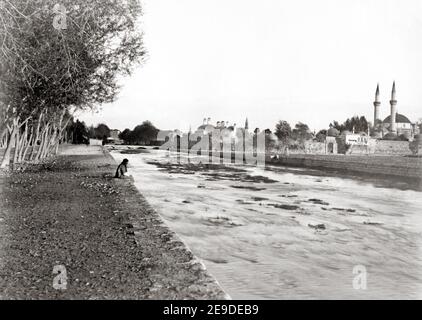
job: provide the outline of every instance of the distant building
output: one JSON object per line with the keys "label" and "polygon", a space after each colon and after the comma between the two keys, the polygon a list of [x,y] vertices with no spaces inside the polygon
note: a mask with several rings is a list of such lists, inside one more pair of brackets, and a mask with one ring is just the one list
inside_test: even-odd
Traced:
{"label": "distant building", "polygon": [[114,140],[119,140],[119,136],[121,132],[121,131],[117,129],[114,129],[110,130],[110,138],[112,138]]}
{"label": "distant building", "polygon": [[416,124],[411,122],[408,117],[404,115],[397,112],[396,87],[395,81],[392,88],[390,104],[390,115],[383,120],[381,120],[380,113],[380,105],[381,107],[379,84],[377,87],[375,95],[374,108],[374,113],[373,132],[372,136],[376,138],[382,138],[388,135],[392,137],[404,135],[407,139],[412,140],[415,135],[419,133],[419,128]]}
{"label": "distant building", "polygon": [[110,137],[107,138],[107,143],[112,144],[119,144],[124,142],[119,138],[121,131],[117,129],[113,129],[111,130],[110,131]]}
{"label": "distant building", "polygon": [[218,130],[222,131],[226,129],[232,132],[236,132],[237,128],[238,129],[244,130],[242,131],[248,130],[248,119],[246,118],[244,127],[237,127],[236,123],[230,125],[229,121],[217,121],[214,126],[211,122],[211,118],[204,118],[203,121],[202,125],[200,125],[194,133],[194,134],[199,135],[206,135],[214,131],[214,130]]}

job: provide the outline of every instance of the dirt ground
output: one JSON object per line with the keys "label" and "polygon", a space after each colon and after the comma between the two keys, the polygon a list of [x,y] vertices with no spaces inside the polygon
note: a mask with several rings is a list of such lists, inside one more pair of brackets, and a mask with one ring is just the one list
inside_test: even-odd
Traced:
{"label": "dirt ground", "polygon": [[50,162],[28,168],[24,171],[11,174],[0,173],[0,299],[223,299],[228,297],[212,277],[173,232],[166,227],[159,216],[148,204],[129,180],[112,179],[116,164],[110,156],[103,153],[100,147],[66,147],[60,156]]}

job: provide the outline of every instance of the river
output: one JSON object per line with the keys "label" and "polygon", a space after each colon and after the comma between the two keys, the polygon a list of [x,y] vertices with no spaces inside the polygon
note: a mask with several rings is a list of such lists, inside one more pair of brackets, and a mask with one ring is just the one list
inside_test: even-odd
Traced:
{"label": "river", "polygon": [[111,153],[116,160],[129,159],[129,172],[134,178],[136,186],[167,223],[202,261],[227,293],[234,299],[422,299],[422,191],[406,187],[406,183],[392,180],[378,180],[327,174],[319,170],[297,169],[269,166],[262,168],[247,166],[218,166],[212,167],[177,165],[177,156],[161,150],[145,150],[140,154],[121,154],[117,149]]}

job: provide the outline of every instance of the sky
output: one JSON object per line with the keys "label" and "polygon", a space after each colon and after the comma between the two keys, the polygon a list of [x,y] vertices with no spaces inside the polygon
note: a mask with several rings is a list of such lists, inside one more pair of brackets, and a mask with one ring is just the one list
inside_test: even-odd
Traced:
{"label": "sky", "polygon": [[148,119],[160,129],[194,129],[202,123],[204,117],[210,117],[213,122],[224,120],[242,127],[247,116],[250,128],[273,129],[278,120],[285,120],[293,125],[301,120],[313,130],[326,129],[333,120],[341,122],[355,115],[364,116],[373,122],[373,104],[376,86],[380,83],[382,119],[390,113],[389,103],[392,84],[395,79],[397,87],[398,112],[407,115],[413,123],[422,117],[422,0],[177,0],[142,0],[144,11],[140,24],[145,34],[145,44],[149,57],[142,66],[137,67],[132,75],[120,81],[122,88],[115,102],[100,106],[97,112],[88,112],[78,116],[88,124],[106,123],[109,127],[119,129],[132,128]]}

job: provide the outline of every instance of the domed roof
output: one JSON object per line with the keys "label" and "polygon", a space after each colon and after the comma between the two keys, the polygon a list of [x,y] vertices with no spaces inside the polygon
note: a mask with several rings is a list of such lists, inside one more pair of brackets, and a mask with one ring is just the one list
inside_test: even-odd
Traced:
{"label": "domed roof", "polygon": [[327,135],[327,136],[332,137],[337,137],[340,133],[336,128],[332,127],[329,130],[328,128]]}
{"label": "domed roof", "polygon": [[[396,123],[411,123],[411,121],[405,116],[401,114],[397,113],[396,116]],[[382,122],[385,123],[390,123],[391,119],[391,115],[390,115]]]}
{"label": "domed roof", "polygon": [[209,124],[204,124],[200,126],[199,125],[198,130],[213,129],[214,129],[214,126]]}

